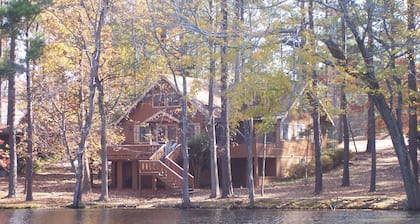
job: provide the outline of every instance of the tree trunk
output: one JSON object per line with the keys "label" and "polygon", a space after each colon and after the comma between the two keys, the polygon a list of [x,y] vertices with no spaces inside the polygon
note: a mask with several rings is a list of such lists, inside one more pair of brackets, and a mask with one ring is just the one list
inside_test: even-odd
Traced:
{"label": "tree trunk", "polygon": [[349,148],[350,140],[349,129],[348,125],[347,112],[347,101],[345,93],[345,85],[344,82],[341,91],[341,106],[342,112],[341,117],[341,121],[343,129],[344,152],[343,155],[343,171],[342,186],[350,186],[350,177],[349,164],[350,152]]}
{"label": "tree trunk", "polygon": [[[311,101],[312,110],[312,114],[314,133],[315,155],[315,194],[321,194],[323,186],[322,179],[322,174],[321,151],[322,151],[321,144],[320,117],[319,109],[320,105],[318,97],[318,75],[315,66],[317,65],[312,64],[312,77],[311,75],[312,83],[312,87],[310,95]],[[308,6],[308,16],[309,30],[313,35],[315,34],[314,29],[314,15],[313,0],[310,0]],[[315,40],[311,39],[311,43],[314,51],[315,51]]]}
{"label": "tree trunk", "polygon": [[[220,196],[219,179],[218,173],[217,156],[216,133],[214,113],[214,85],[216,70],[215,53],[216,51],[214,42],[210,37],[209,43],[210,57],[209,74],[210,72],[209,85],[209,90],[208,109],[209,115],[208,122],[209,120],[208,126],[208,130],[210,145],[210,155],[211,189],[210,198],[216,198]],[[211,27],[214,28],[215,24],[214,23],[213,13],[212,15],[214,5],[213,0],[209,0],[209,8],[210,12],[209,21]]]}
{"label": "tree trunk", "polygon": [[[344,144],[343,163],[343,171],[342,186],[350,186],[350,176],[349,165],[350,151],[349,147],[350,141],[349,129],[347,113],[348,113],[347,108],[346,88],[347,82],[345,77],[342,82],[341,89],[340,107],[341,111],[341,124]],[[348,64],[347,57],[347,42],[346,27],[345,23],[344,18],[341,18],[341,22],[342,28],[341,32],[342,44],[343,53],[345,60],[345,66],[349,65]]]}
{"label": "tree trunk", "polygon": [[[221,122],[222,132],[220,142],[222,154],[221,156],[222,176],[222,198],[227,198],[233,196],[233,191],[231,169],[230,146],[230,135],[228,117],[228,100],[225,95],[227,91],[228,87],[228,80],[227,57],[227,49],[228,41],[227,37],[223,37],[223,43],[221,49],[221,60],[220,64],[221,68],[221,90],[222,94],[221,101]],[[221,5],[221,11],[222,17],[221,28],[223,32],[227,32],[228,24],[227,0],[222,0]]]}
{"label": "tree trunk", "polygon": [[[98,104],[100,116],[101,124],[101,141],[100,139],[101,145],[101,193],[99,199],[101,201],[108,201],[109,199],[108,176],[108,172],[107,149],[107,128],[106,115],[104,103],[104,95],[103,80],[99,81],[98,81],[97,85],[98,93]],[[99,77],[97,77],[97,80],[99,80]]]}
{"label": "tree trunk", "polygon": [[189,167],[188,146],[188,141],[187,134],[188,128],[187,107],[187,86],[186,77],[184,73],[183,76],[183,85],[182,94],[183,96],[181,100],[182,112],[182,129],[183,133],[182,137],[183,139],[182,143],[183,161],[183,172],[182,193],[182,206],[183,208],[187,208],[191,207],[191,205],[189,195],[189,188],[188,179]]}
{"label": "tree trunk", "polygon": [[215,63],[213,58],[210,65],[211,75],[210,79],[209,84],[209,101],[208,105],[209,111],[209,123],[208,128],[209,132],[210,150],[210,159],[211,179],[211,189],[210,198],[215,198],[220,196],[219,179],[218,173],[217,156],[216,135],[215,131],[214,108],[214,83]]}
{"label": "tree trunk", "polygon": [[417,78],[416,71],[416,55],[415,51],[414,46],[413,36],[416,31],[415,16],[416,11],[415,7],[414,0],[407,0],[408,13],[407,20],[408,25],[407,28],[409,33],[408,48],[408,75],[409,109],[409,151],[414,173],[414,174],[418,183],[418,160],[417,156],[418,144],[417,109],[416,96],[418,91],[416,82]]}
{"label": "tree trunk", "polygon": [[377,150],[374,149],[375,145],[376,137],[375,122],[376,122],[374,110],[374,104],[372,101],[371,97],[369,97],[368,119],[367,124],[368,122],[367,139],[366,152],[370,153]]}
{"label": "tree trunk", "polygon": [[397,122],[392,112],[389,108],[385,99],[383,95],[378,93],[379,94],[374,95],[373,99],[377,108],[383,119],[390,133],[394,148],[398,158],[403,180],[405,190],[407,197],[407,209],[420,209],[420,196],[419,185],[417,179],[412,169],[411,163],[405,143],[404,135],[397,125]]}
{"label": "tree trunk", "polygon": [[261,196],[264,196],[265,192],[265,188],[264,190],[265,184],[265,177],[266,163],[267,145],[267,133],[264,133],[264,138],[263,149],[263,153],[262,170],[261,187]]}
{"label": "tree trunk", "polygon": [[[30,73],[30,63],[29,59],[25,59],[26,73],[26,89],[27,93],[26,97],[27,105],[27,112],[26,116],[27,122],[27,139],[26,137],[27,144],[26,171],[26,201],[32,201],[33,199],[32,184],[33,186],[33,163],[32,165],[33,157],[33,118],[32,95],[32,77]],[[26,47],[27,53],[29,50],[29,39],[26,39]],[[26,38],[29,38],[28,33],[26,33]]]}
{"label": "tree trunk", "polygon": [[250,208],[254,208],[254,195],[255,197],[254,182],[253,155],[252,150],[253,152],[253,136],[254,138],[253,129],[253,120],[252,118],[248,121],[246,121],[247,125],[247,135],[246,139],[247,145],[247,173],[248,179],[247,177],[248,190],[249,194]]}
{"label": "tree trunk", "polygon": [[85,120],[80,132],[80,141],[78,147],[77,156],[78,164],[76,174],[76,181],[75,190],[74,194],[72,207],[77,208],[82,207],[82,198],[83,188],[82,190],[84,167],[84,159],[86,147],[86,142],[89,135],[93,117],[94,109],[94,100],[96,89],[96,84],[98,75],[102,45],[101,42],[101,34],[108,8],[110,4],[109,0],[102,0],[98,5],[98,16],[93,28],[94,28],[94,50],[91,56],[92,59],[91,64],[89,78],[89,90],[88,109]]}
{"label": "tree trunk", "polygon": [[[377,150],[372,148],[376,146],[374,142],[376,141],[376,137],[375,122],[376,122],[374,110],[374,105],[371,101],[370,103],[368,115],[368,140],[367,145],[366,152],[372,152]],[[372,16],[370,11],[369,9],[368,15],[367,28],[368,37],[367,50],[371,56],[371,57],[367,58],[368,68],[373,70],[373,49],[374,49],[372,33],[372,24],[373,22],[371,16]],[[371,97],[369,97],[369,100],[371,100]]]}
{"label": "tree trunk", "polygon": [[[371,171],[370,186],[370,190],[368,191],[372,192],[376,191],[376,141],[374,137],[370,136],[367,138],[372,140],[371,141],[369,145],[368,143],[369,149],[368,153],[371,153]],[[369,93],[369,104],[370,102],[368,113],[368,117],[370,118],[375,117],[374,105],[373,100],[371,95]],[[372,132],[370,135],[376,136],[375,132],[376,128],[376,125],[374,120],[371,124],[371,131],[373,131],[373,135]]]}
{"label": "tree trunk", "polygon": [[[16,187],[17,189],[17,162],[16,141],[15,118],[15,76],[15,72],[11,72],[8,76],[8,113],[7,117],[8,133],[9,155],[10,164],[9,167],[9,181],[8,196],[13,198],[17,196]],[[15,56],[16,46],[16,38],[14,34],[10,39],[10,56],[9,60],[11,64],[15,65],[16,54]]]}
{"label": "tree trunk", "polygon": [[91,175],[91,170],[88,156],[87,156],[85,151],[84,162],[84,170],[83,187],[83,193],[91,193],[92,191],[92,180],[93,182]]}
{"label": "tree trunk", "polygon": [[73,199],[73,203],[71,207],[76,208],[81,208],[83,207],[82,200],[83,189],[84,169],[84,161],[85,151],[84,153],[85,148],[84,145],[79,145],[79,147],[77,153],[77,161],[78,163],[76,169],[76,181]]}

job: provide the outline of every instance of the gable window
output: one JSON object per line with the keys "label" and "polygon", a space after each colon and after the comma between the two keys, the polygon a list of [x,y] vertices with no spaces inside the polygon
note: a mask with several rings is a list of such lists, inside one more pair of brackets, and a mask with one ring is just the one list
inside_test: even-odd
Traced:
{"label": "gable window", "polygon": [[305,137],[305,125],[303,124],[296,124],[295,127],[295,132],[294,137],[297,139],[304,139]]}
{"label": "gable window", "polygon": [[179,106],[180,104],[180,95],[174,92],[170,93],[162,93],[154,94],[153,97],[153,107],[157,107],[174,106]]}
{"label": "gable window", "polygon": [[169,93],[171,94],[167,94],[167,105],[170,106],[179,106],[180,104],[180,96],[176,93]]}
{"label": "gable window", "polygon": [[164,107],[165,105],[165,94],[161,93],[157,94],[154,94],[153,97],[153,107]]}

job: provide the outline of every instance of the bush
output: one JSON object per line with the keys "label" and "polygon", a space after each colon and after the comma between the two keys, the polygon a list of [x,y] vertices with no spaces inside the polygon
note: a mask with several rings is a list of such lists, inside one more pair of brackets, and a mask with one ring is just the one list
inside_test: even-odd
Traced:
{"label": "bush", "polygon": [[[327,172],[332,170],[334,168],[342,164],[343,162],[344,149],[336,149],[332,150],[328,150],[322,153],[321,157],[322,169],[323,172]],[[298,164],[292,165],[289,170],[289,177],[292,178],[301,178],[305,176],[305,165],[304,163],[300,163]],[[308,175],[313,175],[315,172],[315,162],[316,161],[312,160],[308,162],[307,167],[308,171]],[[350,159],[354,158],[355,153],[350,153]]]}
{"label": "bush", "polygon": [[[294,178],[292,179],[300,178],[305,176],[305,165],[304,163],[301,163],[292,165],[289,171],[289,178]],[[311,175],[313,175],[315,171],[315,164],[313,160],[312,160],[308,162],[307,166],[307,170],[308,176]]]}
{"label": "bush", "polygon": [[32,164],[33,166],[33,171],[34,173],[38,173],[42,172],[45,166],[45,164],[41,161],[38,159],[36,160],[34,160]]}
{"label": "bush", "polygon": [[325,172],[332,170],[334,168],[334,164],[333,160],[331,156],[327,154],[323,154],[321,157],[322,171]]}

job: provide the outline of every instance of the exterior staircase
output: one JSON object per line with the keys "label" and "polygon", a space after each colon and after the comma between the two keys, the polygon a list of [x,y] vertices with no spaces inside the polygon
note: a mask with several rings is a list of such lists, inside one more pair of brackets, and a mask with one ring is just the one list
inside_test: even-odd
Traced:
{"label": "exterior staircase", "polygon": [[[150,156],[149,160],[139,160],[139,169],[140,175],[154,175],[161,181],[170,189],[181,189],[182,185],[183,177],[182,179],[183,172],[183,168],[178,165],[174,160],[178,158],[182,155],[182,151],[179,144],[170,144],[166,143],[168,144],[163,145]],[[194,177],[190,174],[188,174],[188,180],[190,188],[194,188]]]}

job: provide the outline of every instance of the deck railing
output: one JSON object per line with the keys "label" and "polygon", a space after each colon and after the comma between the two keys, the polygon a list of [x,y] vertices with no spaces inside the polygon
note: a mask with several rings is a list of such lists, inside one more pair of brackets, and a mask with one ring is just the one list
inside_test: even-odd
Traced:
{"label": "deck railing", "polygon": [[178,175],[175,171],[159,160],[139,160],[139,164],[140,172],[143,174],[156,174],[159,179],[163,181],[166,185],[173,189],[180,188],[182,185],[182,176]]}
{"label": "deck railing", "polygon": [[[179,144],[176,148],[165,157],[165,161],[166,165],[175,171],[178,175],[183,176],[183,171],[184,169],[177,164],[177,163],[172,160],[181,156],[182,156],[182,150]],[[188,182],[190,187],[193,188],[194,188],[194,176],[189,173],[188,174]]]}

